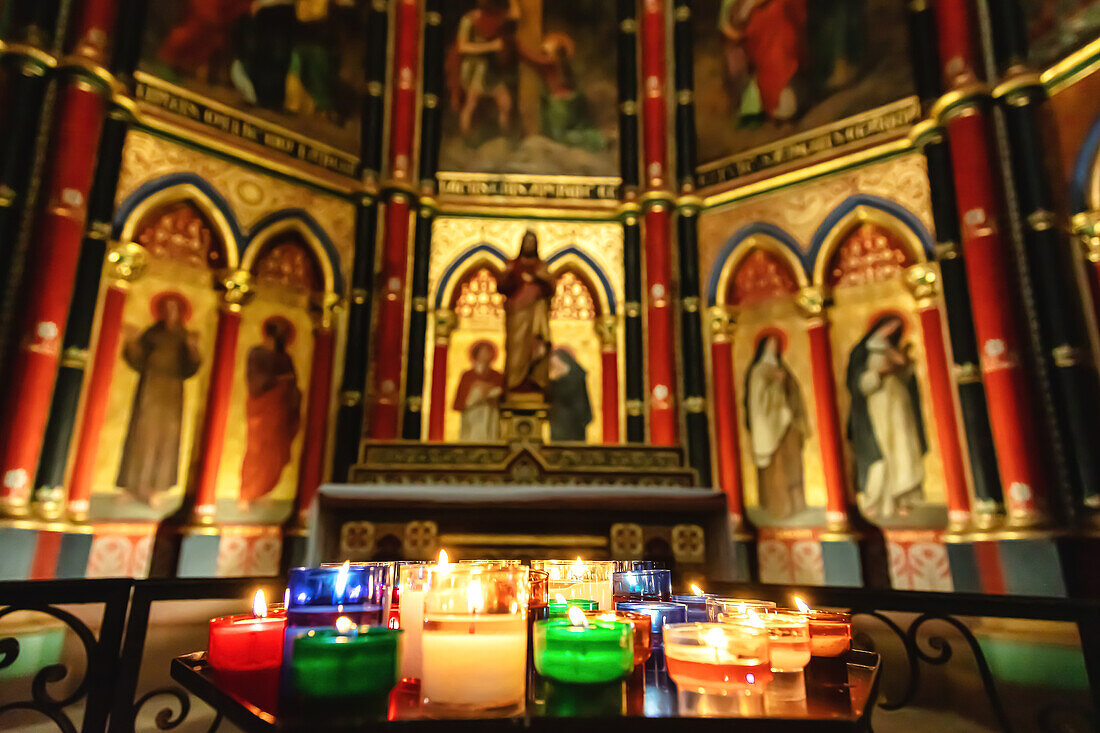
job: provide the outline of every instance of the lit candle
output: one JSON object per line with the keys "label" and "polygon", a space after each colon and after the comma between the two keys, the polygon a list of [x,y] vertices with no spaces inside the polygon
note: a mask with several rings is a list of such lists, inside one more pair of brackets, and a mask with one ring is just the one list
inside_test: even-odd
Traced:
{"label": "lit candle", "polygon": [[837,657],[848,651],[851,639],[851,617],[849,613],[835,611],[813,610],[799,598],[794,598],[799,611],[809,622],[810,650],[812,657]]}
{"label": "lit candle", "polygon": [[496,570],[474,567],[456,566],[445,572],[432,572],[425,597],[422,649],[421,691],[426,709],[431,713],[446,716],[480,715],[491,711],[500,716],[522,711],[525,694],[528,596],[528,570],[524,567],[512,567]]}
{"label": "lit candle", "polygon": [[750,612],[751,615],[766,627],[769,637],[771,665],[773,672],[798,672],[803,670],[810,660],[810,652],[809,629],[807,620],[802,615],[780,612],[758,615]]}
{"label": "lit candle", "polygon": [[627,601],[654,600],[659,601],[668,600],[671,595],[671,571],[664,569],[649,569],[619,572],[615,572],[612,577],[613,597],[614,602]]}
{"label": "lit candle", "polygon": [[633,632],[630,623],[599,621],[589,621],[579,608],[570,606],[567,619],[552,619],[534,624],[534,662],[539,674],[561,682],[574,683],[605,683],[623,678],[633,667]]}
{"label": "lit candle", "polygon": [[736,621],[743,620],[750,610],[758,614],[773,612],[776,608],[775,602],[753,599],[749,599],[708,596],[705,602],[708,622]]}
{"label": "lit candle", "polygon": [[754,691],[761,692],[772,676],[769,659],[769,640],[766,628],[747,624],[719,623],[685,623],[666,625],[664,632],[664,649],[669,673],[680,691],[688,690],[703,694],[723,694]]}
{"label": "lit candle", "polygon": [[651,617],[652,648],[656,650],[662,647],[662,631],[665,623],[682,623],[686,621],[687,608],[684,604],[658,601],[629,601],[616,603],[616,609],[645,614]]}
{"label": "lit candle", "polygon": [[553,601],[548,604],[549,612],[549,618],[561,618],[566,616],[570,607],[577,607],[582,611],[598,609],[598,604],[596,600],[577,598],[566,598],[561,593],[557,593]]}
{"label": "lit candle", "polygon": [[358,625],[381,626],[386,625],[391,598],[392,578],[392,563],[373,565],[361,564],[353,565],[346,562],[340,566],[328,565],[318,568],[294,568],[289,573],[287,604],[288,626],[311,628],[332,628],[337,618],[345,616]]}
{"label": "lit candle", "polygon": [[551,595],[559,592],[567,598],[593,599],[597,602],[600,609],[607,610],[613,608],[613,599],[611,579],[614,568],[614,561],[585,561],[578,557],[576,560],[536,560],[531,563],[532,569],[548,572]]}
{"label": "lit candle", "polygon": [[631,624],[633,633],[633,664],[636,666],[643,663],[650,657],[652,650],[652,620],[649,615],[625,610],[613,610],[611,611],[585,611],[586,618],[604,621],[617,621]]}
{"label": "lit candle", "polygon": [[258,590],[254,597],[252,613],[212,619],[209,624],[209,637],[207,659],[210,666],[218,670],[231,672],[256,670],[277,667],[281,664],[286,620],[285,610],[268,611],[263,590]]}
{"label": "lit candle", "polygon": [[691,584],[691,595],[671,595],[670,601],[686,604],[687,608],[687,622],[706,622],[708,619],[706,605],[707,599],[718,597],[713,594],[707,594],[697,585]]}

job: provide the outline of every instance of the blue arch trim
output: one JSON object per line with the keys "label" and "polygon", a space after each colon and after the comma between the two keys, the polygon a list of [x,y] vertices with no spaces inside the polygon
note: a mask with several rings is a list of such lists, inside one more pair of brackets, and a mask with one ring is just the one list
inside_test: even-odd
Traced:
{"label": "blue arch trim", "polygon": [[450,281],[462,266],[466,262],[481,253],[487,253],[496,257],[505,262],[509,259],[503,251],[496,247],[487,243],[480,243],[467,250],[448,265],[441,276],[437,291],[435,308],[439,309],[444,307],[443,297]]}
{"label": "blue arch trim", "polygon": [[617,305],[614,291],[608,278],[601,267],[587,254],[576,247],[571,245],[556,252],[547,259],[548,266],[570,254],[576,256],[589,266],[596,275],[606,296],[610,315],[617,315]]}
{"label": "blue arch trim", "polygon": [[274,224],[286,221],[298,221],[305,225],[309,230],[320,242],[333,271],[334,291],[339,294],[344,294],[344,280],[341,267],[341,258],[327,233],[308,212],[302,209],[286,209],[268,214],[255,223],[250,230],[247,241],[242,250],[241,255],[243,260],[244,252],[254,245],[257,234]]}
{"label": "blue arch trim", "polygon": [[[450,281],[465,263],[481,253],[487,253],[505,262],[510,258],[499,248],[487,243],[480,243],[467,250],[449,264],[441,276],[436,295],[435,308],[442,308],[446,306],[443,302],[444,295],[448,288]],[[547,264],[550,265],[567,255],[575,255],[591,268],[596,275],[607,299],[610,314],[614,316],[617,312],[617,304],[615,293],[605,272],[589,255],[574,246],[568,246],[556,252],[547,259]]]}
{"label": "blue arch trim", "polygon": [[919,239],[927,257],[932,257],[934,242],[931,234],[911,211],[893,201],[881,197],[868,194],[857,194],[848,198],[833,210],[823,221],[813,235],[809,251],[806,256],[806,265],[809,272],[813,272],[815,262],[825,239],[840,220],[859,206],[863,206],[881,210],[900,221]]}
{"label": "blue arch trim", "polygon": [[807,257],[799,248],[796,240],[788,233],[779,227],[769,223],[759,222],[754,222],[743,227],[732,235],[723,246],[717,255],[708,280],[706,291],[707,307],[717,305],[718,290],[723,270],[736,249],[742,242],[755,235],[765,235],[775,239],[792,252],[801,264],[805,275],[807,268]]}
{"label": "blue arch trim", "polygon": [[184,184],[192,185],[200,190],[220,212],[228,222],[235,241],[231,243],[237,250],[239,258],[243,252],[244,238],[235,214],[223,196],[208,181],[193,173],[175,173],[148,181],[140,186],[127,197],[117,209],[113,223],[113,236],[118,238],[124,225],[138,205],[151,196],[165,189]]}
{"label": "blue arch trim", "polygon": [[1083,212],[1089,208],[1086,199],[1089,179],[1100,144],[1100,116],[1093,123],[1078,153],[1074,166],[1071,182],[1071,204],[1073,213]]}

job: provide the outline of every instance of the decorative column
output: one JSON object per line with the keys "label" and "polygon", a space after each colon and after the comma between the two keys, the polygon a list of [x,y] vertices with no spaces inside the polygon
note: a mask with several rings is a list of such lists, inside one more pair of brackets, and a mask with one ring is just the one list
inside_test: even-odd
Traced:
{"label": "decorative column", "polygon": [[1008,225],[1001,219],[1001,200],[996,172],[997,157],[989,138],[989,122],[978,94],[985,89],[976,83],[978,64],[969,5],[963,0],[941,0],[935,5],[942,73],[956,101],[948,108],[932,109],[947,128],[959,218],[962,224],[961,239],[986,392],[993,438],[1011,527],[1029,528],[1047,524],[1047,488],[1038,430],[1040,415],[1033,399],[1032,386],[1023,366],[1024,329],[1013,306],[1018,300],[1011,269],[1013,255],[1005,234]]}
{"label": "decorative column", "polygon": [[201,432],[197,452],[199,458],[197,486],[191,520],[198,524],[212,524],[216,506],[216,486],[224,445],[224,438],[235,369],[242,308],[252,296],[249,272],[239,270],[229,274],[222,283],[225,289],[219,311]]}
{"label": "decorative column", "polygon": [[313,331],[313,345],[303,439],[296,499],[298,527],[305,527],[307,515],[313,499],[324,477],[325,450],[328,430],[328,421],[332,384],[332,374],[335,340],[333,329],[334,311],[340,302],[340,295],[332,293],[326,293],[321,316]]}
{"label": "decorative column", "polygon": [[395,7],[393,58],[393,92],[390,111],[388,166],[390,178],[384,185],[386,199],[379,293],[379,306],[374,351],[375,355],[368,434],[374,440],[390,440],[398,437],[401,418],[402,370],[406,350],[405,327],[408,306],[409,246],[415,194],[411,181],[414,171],[413,162],[417,103],[416,94],[421,32],[419,0],[397,0]]}
{"label": "decorative column", "polygon": [[144,248],[134,243],[116,244],[108,255],[110,285],[105,292],[100,318],[100,324],[89,376],[84,390],[82,419],[77,433],[71,470],[69,474],[67,508],[69,516],[75,521],[84,521],[87,517],[93,485],[93,472],[100,445],[100,436],[106,415],[115,364],[119,349],[124,309],[131,283],[143,276],[149,256]]}
{"label": "decorative column", "polygon": [[68,82],[60,92],[53,156],[44,191],[45,205],[34,227],[34,245],[27,256],[28,270],[23,283],[22,319],[13,331],[14,353],[0,396],[0,512],[16,515],[26,514],[46,427],[53,388],[59,362],[62,331],[72,296],[87,212],[86,203],[95,172],[96,151],[105,110],[104,90],[101,85],[78,77]]}
{"label": "decorative column", "polygon": [[916,301],[924,346],[933,414],[944,472],[949,523],[947,530],[957,532],[966,528],[970,520],[970,509],[965,467],[958,428],[957,415],[947,358],[942,316],[936,300],[938,275],[931,265],[916,265],[906,272],[906,281]]}
{"label": "decorative column", "polygon": [[668,446],[677,444],[678,422],[674,389],[676,383],[674,330],[672,307],[671,238],[670,202],[673,197],[668,190],[668,150],[669,134],[667,122],[666,0],[643,0],[641,26],[643,93],[643,159],[645,175],[644,213],[647,355],[650,444]]}
{"label": "decorative column", "polygon": [[743,529],[743,489],[741,469],[741,453],[739,441],[737,399],[733,379],[732,341],[734,333],[734,316],[725,306],[714,306],[709,309],[711,334],[710,350],[711,354],[714,427],[718,475],[718,485],[726,495],[731,527],[735,532]]}
{"label": "decorative column", "polygon": [[[371,341],[371,327],[378,214],[378,201],[374,195],[365,195],[357,202],[354,251],[347,311],[346,341],[336,421],[331,479],[338,482],[347,481],[351,466],[356,462],[364,428],[365,391],[366,387]],[[373,192],[382,166],[382,150],[384,121],[388,40],[388,0],[372,0],[369,12],[366,69],[367,95],[364,101],[361,134],[362,178],[366,187]]]}
{"label": "decorative column", "polygon": [[434,334],[435,342],[432,363],[432,379],[430,397],[431,410],[429,417],[429,429],[428,440],[441,442],[444,438],[445,419],[447,407],[446,400],[446,385],[447,367],[450,339],[457,321],[454,311],[437,309],[434,316]]}
{"label": "decorative column", "polygon": [[602,415],[603,443],[607,445],[616,445],[620,442],[619,421],[618,336],[618,316],[608,314],[600,317],[596,324],[596,329],[601,345],[601,409]]}
{"label": "decorative column", "polygon": [[850,501],[844,461],[845,452],[840,430],[840,418],[837,406],[837,397],[828,322],[824,313],[825,295],[820,286],[808,286],[798,293],[797,306],[807,320],[807,335],[809,340],[816,421],[827,497],[826,510],[827,527],[832,534],[851,535]]}

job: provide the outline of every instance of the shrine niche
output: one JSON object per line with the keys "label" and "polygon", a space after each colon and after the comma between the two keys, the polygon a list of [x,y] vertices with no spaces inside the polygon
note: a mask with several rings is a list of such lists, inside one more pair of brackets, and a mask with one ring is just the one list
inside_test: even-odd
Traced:
{"label": "shrine niche", "polygon": [[325,440],[317,427],[327,424],[332,380],[334,307],[339,301],[339,264],[321,239],[326,235],[313,221],[290,215],[269,223],[252,235],[242,258],[241,270],[249,275],[249,298],[241,309],[232,383],[217,481],[215,515],[220,522],[283,522],[289,517],[297,494],[310,483],[314,489],[320,481],[319,468],[323,464]]}
{"label": "shrine niche", "polygon": [[190,484],[213,359],[219,297],[215,290],[215,273],[237,266],[237,241],[230,214],[212,192],[197,183],[167,185],[145,196],[136,195],[121,205],[117,240],[106,259],[93,344],[96,356],[86,378],[84,404],[70,467],[70,507],[94,519],[159,520],[178,509]]}
{"label": "shrine niche", "polygon": [[[884,527],[946,527],[947,490],[942,439],[957,418],[943,409],[945,394],[932,394],[929,368],[938,368],[939,360],[927,352],[931,348],[944,350],[939,297],[936,292],[937,270],[925,260],[929,235],[908,214],[875,201],[844,206],[816,235],[813,249],[817,254],[815,278],[833,298],[827,310],[839,420],[847,477],[863,517]],[[958,452],[957,437],[948,452]],[[938,386],[945,375],[934,374]]]}
{"label": "shrine niche", "polygon": [[750,225],[734,236],[724,250],[725,258],[715,264],[711,352],[716,372],[722,368],[726,389],[715,408],[720,458],[724,482],[739,474],[748,519],[759,527],[801,527],[824,525],[824,496],[820,450],[817,436],[812,375],[804,315],[798,309],[798,296],[807,279],[799,255],[788,234],[770,227]]}

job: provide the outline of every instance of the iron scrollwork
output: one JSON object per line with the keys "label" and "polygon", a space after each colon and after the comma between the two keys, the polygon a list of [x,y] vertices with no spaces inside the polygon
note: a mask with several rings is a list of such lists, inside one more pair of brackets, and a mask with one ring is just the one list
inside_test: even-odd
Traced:
{"label": "iron scrollwork", "polygon": [[[154,722],[158,730],[171,730],[176,728],[187,719],[191,709],[191,698],[188,692],[177,686],[171,686],[151,690],[140,697],[134,704],[133,718],[136,720],[142,708],[149,702],[160,697],[167,697],[175,700],[179,708],[176,712],[170,705],[171,700],[164,701],[164,706],[156,712]],[[212,733],[217,730],[221,723],[223,718],[221,713],[216,711],[215,717],[207,732]]]}

